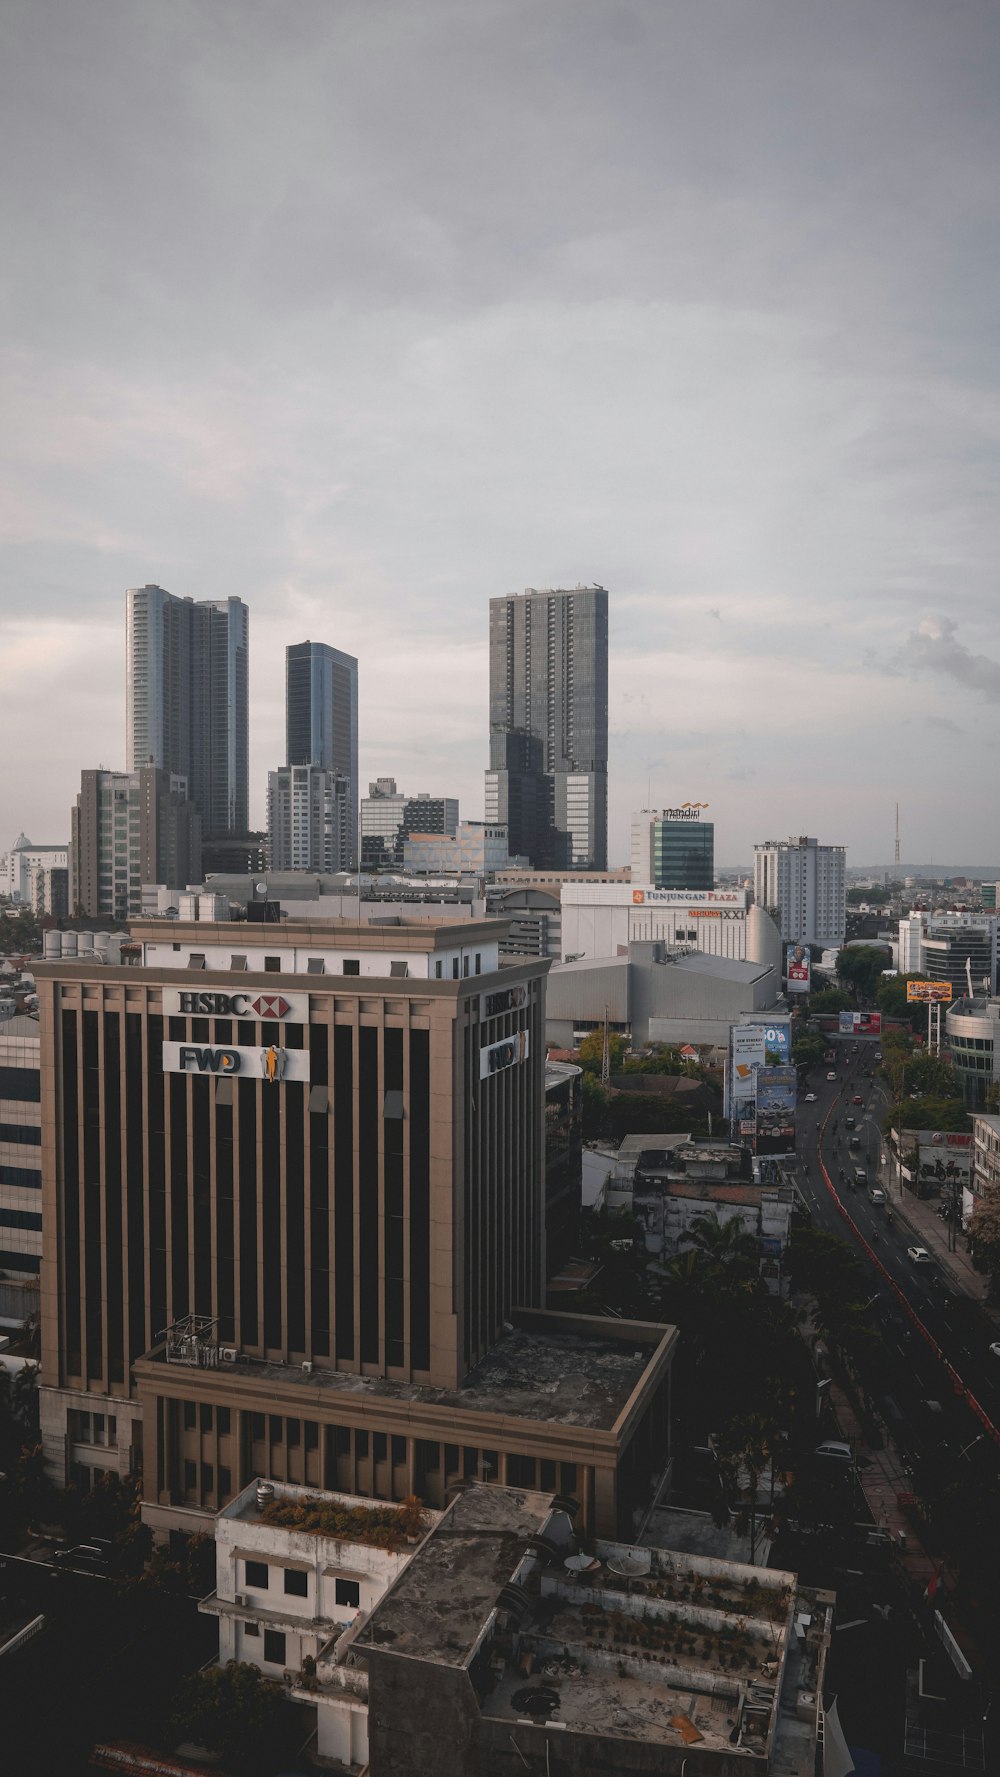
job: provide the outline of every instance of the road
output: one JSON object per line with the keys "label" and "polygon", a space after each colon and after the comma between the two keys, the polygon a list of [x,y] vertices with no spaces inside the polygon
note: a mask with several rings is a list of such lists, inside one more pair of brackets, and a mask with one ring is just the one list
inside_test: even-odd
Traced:
{"label": "road", "polygon": [[[897,1214],[898,1194],[880,1174],[881,1122],[887,1105],[883,1092],[866,1077],[873,1068],[877,1039],[859,1038],[855,1054],[852,1038],[833,1039],[830,1046],[837,1048],[836,1082],[829,1082],[823,1067],[812,1085],[818,1101],[800,1110],[799,1180],[816,1225],[849,1241],[872,1268],[872,1311],[882,1327],[883,1343],[871,1381],[896,1446],[911,1454],[946,1441],[956,1454],[975,1444],[977,1464],[987,1457],[1000,1472],[1000,1451],[968,1401],[958,1398],[953,1368],[993,1426],[1000,1426],[1000,1360],[988,1351],[997,1331],[979,1305],[962,1291],[937,1262],[915,1266],[905,1251],[913,1237]],[[854,1115],[861,1147],[849,1151],[844,1116]],[[856,1164],[867,1170],[869,1188],[852,1187],[849,1182]],[[872,1204],[868,1190],[874,1185],[886,1190],[886,1204]],[[877,1266],[882,1265],[906,1301],[900,1300]],[[819,1164],[820,1147],[832,1188],[827,1184]],[[846,1182],[838,1182],[839,1168],[844,1168]],[[862,1096],[862,1106],[852,1104],[856,1095]]]}

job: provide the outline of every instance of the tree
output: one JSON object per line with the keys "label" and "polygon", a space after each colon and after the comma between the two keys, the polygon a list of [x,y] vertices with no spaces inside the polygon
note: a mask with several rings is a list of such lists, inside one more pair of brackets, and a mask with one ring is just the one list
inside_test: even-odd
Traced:
{"label": "tree", "polygon": [[838,954],[836,968],[838,979],[853,992],[855,1003],[866,1003],[872,999],[887,964],[886,951],[879,946],[855,945],[843,947]]}
{"label": "tree", "polygon": [[[581,1042],[577,1054],[578,1062],[585,1072],[601,1074],[603,1065],[604,1035],[603,1028],[592,1030]],[[625,1039],[619,1033],[609,1032],[608,1042],[610,1069],[612,1074],[620,1070],[626,1047]]]}
{"label": "tree", "polygon": [[791,1059],[796,1066],[807,1068],[817,1065],[823,1060],[826,1048],[826,1042],[822,1036],[807,1033],[795,1039],[791,1046]]}
{"label": "tree", "polygon": [[899,1127],[917,1130],[937,1130],[959,1132],[969,1132],[970,1120],[962,1100],[954,1098],[925,1098],[917,1102],[905,1097],[902,1101],[892,1104],[883,1119],[883,1129],[886,1134]]}
{"label": "tree", "polygon": [[810,1013],[815,1014],[832,1014],[851,1009],[852,999],[850,995],[837,988],[826,988],[810,994]]}
{"label": "tree", "polygon": [[695,1216],[681,1237],[682,1241],[704,1255],[713,1264],[725,1267],[738,1264],[745,1275],[756,1271],[759,1249],[757,1238],[748,1233],[736,1215],[723,1221],[715,1211]]}
{"label": "tree", "polygon": [[907,1001],[906,988],[908,981],[925,981],[927,976],[917,973],[913,973],[884,979],[875,991],[876,1004],[885,1018],[899,1019],[910,1028],[916,1030],[926,1023],[926,1005]]}
{"label": "tree", "polygon": [[200,1743],[219,1755],[224,1765],[242,1773],[258,1772],[272,1765],[285,1737],[287,1720],[283,1689],[267,1679],[252,1665],[230,1662],[226,1667],[210,1667],[184,1679],[176,1692],[169,1722],[175,1736]]}
{"label": "tree", "polygon": [[989,1299],[993,1302],[1000,1300],[1000,1190],[994,1187],[985,1191],[982,1197],[977,1199],[973,1208],[970,1232],[970,1251],[977,1270],[987,1275]]}

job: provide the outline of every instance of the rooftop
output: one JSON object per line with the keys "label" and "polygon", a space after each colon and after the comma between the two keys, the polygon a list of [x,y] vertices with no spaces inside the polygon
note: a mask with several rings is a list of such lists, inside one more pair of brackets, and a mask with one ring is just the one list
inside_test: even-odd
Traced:
{"label": "rooftop", "polygon": [[[299,1366],[242,1357],[225,1369],[228,1382],[248,1376],[257,1381],[389,1402],[407,1401],[469,1413],[486,1413],[612,1432],[660,1347],[676,1338],[675,1328],[651,1323],[616,1322],[614,1331],[602,1336],[598,1320],[534,1311],[518,1315],[519,1321],[456,1389],[326,1369],[317,1363],[309,1373]],[[156,1362],[166,1361],[165,1345],[147,1355]],[[564,1320],[575,1321],[580,1331],[568,1330]]]}
{"label": "rooftop", "polygon": [[355,1641],[358,1654],[400,1655],[469,1670],[483,1716],[506,1722],[545,1722],[606,1739],[650,1741],[665,1747],[765,1758],[782,1737],[782,1771],[805,1777],[816,1747],[816,1704],[808,1721],[798,1718],[799,1691],[818,1692],[831,1623],[832,1598],[800,1590],[793,1574],[684,1553],[601,1542],[582,1550],[566,1511],[543,1494],[474,1486],[457,1498],[360,1630]]}
{"label": "rooftop", "polygon": [[313,1535],[322,1539],[396,1550],[410,1537],[421,1535],[439,1515],[421,1507],[374,1502],[369,1498],[275,1481],[265,1483],[266,1498],[258,1492],[259,1482],[251,1483],[218,1514],[221,1520]]}

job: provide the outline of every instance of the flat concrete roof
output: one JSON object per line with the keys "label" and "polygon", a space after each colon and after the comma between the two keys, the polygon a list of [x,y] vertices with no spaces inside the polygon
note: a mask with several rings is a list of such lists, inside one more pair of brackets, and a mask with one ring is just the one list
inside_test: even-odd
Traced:
{"label": "flat concrete roof", "polygon": [[379,1603],[353,1642],[357,1651],[370,1647],[455,1667],[465,1665],[504,1586],[510,1581],[525,1553],[528,1538],[539,1532],[552,1511],[552,1494],[480,1485],[458,1495],[414,1557]]}
{"label": "flat concrete roof", "polygon": [[[299,1366],[239,1357],[225,1372],[234,1383],[243,1378],[348,1398],[443,1407],[451,1410],[612,1432],[663,1342],[676,1336],[674,1327],[640,1323],[617,1323],[625,1337],[603,1337],[589,1331],[572,1332],[559,1325],[560,1315],[534,1315],[547,1323],[543,1329],[514,1326],[457,1389],[315,1367],[306,1373]],[[163,1346],[146,1356],[167,1365]],[[170,1364],[169,1368],[182,1376],[187,1365]]]}

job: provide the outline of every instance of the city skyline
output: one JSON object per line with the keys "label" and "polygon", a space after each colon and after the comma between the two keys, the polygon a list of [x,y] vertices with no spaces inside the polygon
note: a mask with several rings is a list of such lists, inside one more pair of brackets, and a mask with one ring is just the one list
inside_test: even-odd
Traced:
{"label": "city skyline", "polygon": [[283,756],[282,649],[303,634],[335,637],[366,669],[360,782],[400,769],[481,809],[488,599],[526,586],[598,581],[612,589],[610,858],[625,858],[631,809],[688,796],[712,802],[720,860],[749,856],[759,837],[801,828],[847,845],[855,859],[890,859],[896,799],[909,855],[977,855],[977,815],[953,793],[971,757],[996,758],[1000,654],[993,638],[996,365],[991,305],[998,197],[980,171],[996,157],[1000,15],[850,4],[825,17],[763,5],[595,9],[581,32],[577,7],[462,9],[430,0],[419,9],[300,6],[291,31],[264,11],[204,13],[57,7],[61,58],[52,66],[53,9],[14,8],[5,56],[9,268],[4,379],[10,505],[0,560],[7,715],[27,761],[0,801],[0,829],[60,838],[81,764],[121,768],[121,590],[151,580],[194,598],[240,596],[253,608],[251,818],[262,825],[267,769]]}

